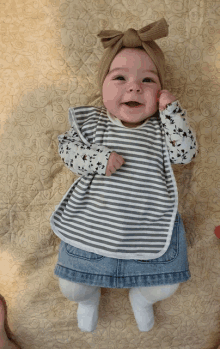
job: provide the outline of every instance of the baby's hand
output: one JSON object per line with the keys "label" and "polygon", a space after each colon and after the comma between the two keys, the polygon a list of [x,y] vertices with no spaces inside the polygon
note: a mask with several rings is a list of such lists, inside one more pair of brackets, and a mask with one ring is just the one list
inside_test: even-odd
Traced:
{"label": "baby's hand", "polygon": [[108,160],[107,166],[106,169],[106,176],[111,176],[112,173],[116,172],[125,162],[122,156],[117,154],[116,152],[112,152]]}
{"label": "baby's hand", "polygon": [[177,100],[177,98],[171,94],[168,90],[162,90],[158,92],[159,109],[160,110],[164,110],[166,108],[167,104],[171,103]]}

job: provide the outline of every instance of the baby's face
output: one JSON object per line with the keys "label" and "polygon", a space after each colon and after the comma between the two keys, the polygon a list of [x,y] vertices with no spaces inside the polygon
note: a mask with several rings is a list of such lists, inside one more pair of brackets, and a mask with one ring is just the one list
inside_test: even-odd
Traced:
{"label": "baby's face", "polygon": [[[157,101],[158,93],[161,89],[158,73],[155,65],[145,51],[139,49],[129,48],[124,48],[117,54],[112,62],[108,73],[104,81],[102,89],[103,102],[107,110],[114,116],[121,120],[124,125],[128,127],[135,127],[140,125],[157,111],[158,107]],[[135,103],[127,103],[129,102],[137,102]]]}

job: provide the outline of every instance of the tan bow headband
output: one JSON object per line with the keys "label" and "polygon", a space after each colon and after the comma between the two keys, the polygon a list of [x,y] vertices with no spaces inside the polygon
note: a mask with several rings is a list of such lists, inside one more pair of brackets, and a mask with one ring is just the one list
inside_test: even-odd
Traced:
{"label": "tan bow headband", "polygon": [[105,50],[102,58],[100,62],[98,73],[98,81],[101,94],[102,94],[102,86],[105,78],[108,73],[111,64],[113,60],[116,55],[121,49],[123,47],[129,48],[142,47],[150,57],[154,63],[157,68],[162,88],[164,84],[164,77],[165,73],[164,68],[165,59],[162,51],[159,47],[153,40],[159,39],[168,35],[168,25],[165,19],[163,18],[159,20],[146,26],[139,30],[137,30],[130,28],[124,33],[120,31],[114,30],[105,30],[100,32],[97,36],[101,38],[101,41]]}

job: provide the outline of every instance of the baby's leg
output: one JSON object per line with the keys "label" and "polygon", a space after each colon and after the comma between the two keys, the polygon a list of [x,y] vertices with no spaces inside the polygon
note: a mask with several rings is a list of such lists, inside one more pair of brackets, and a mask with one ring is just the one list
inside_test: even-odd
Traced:
{"label": "baby's leg", "polygon": [[179,284],[174,284],[172,285],[168,285],[148,287],[131,288],[129,292],[129,297],[132,307],[137,324],[140,331],[147,331],[151,330],[154,325],[154,321],[153,304],[157,302],[167,298],[174,294],[179,286]]}
{"label": "baby's leg", "polygon": [[61,278],[59,278],[59,284],[61,291],[65,297],[72,301],[79,302],[77,313],[78,327],[82,330],[80,331],[85,331],[89,332],[94,331],[97,325],[98,319],[98,310],[101,291],[100,287],[94,286],[89,286],[84,284],[71,282]]}

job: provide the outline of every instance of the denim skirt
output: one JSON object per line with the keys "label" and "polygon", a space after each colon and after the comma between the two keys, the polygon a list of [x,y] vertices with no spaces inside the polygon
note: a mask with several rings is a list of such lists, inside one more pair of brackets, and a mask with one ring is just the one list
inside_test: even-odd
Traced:
{"label": "denim skirt", "polygon": [[164,255],[156,259],[150,260],[119,259],[106,257],[90,252],[82,250],[62,241],[60,242],[58,260],[54,272],[56,276],[77,283],[108,288],[119,288],[146,287],[162,285],[170,285],[185,282],[191,278],[189,268],[187,254],[187,244],[185,231],[182,219],[177,210],[170,246]]}

